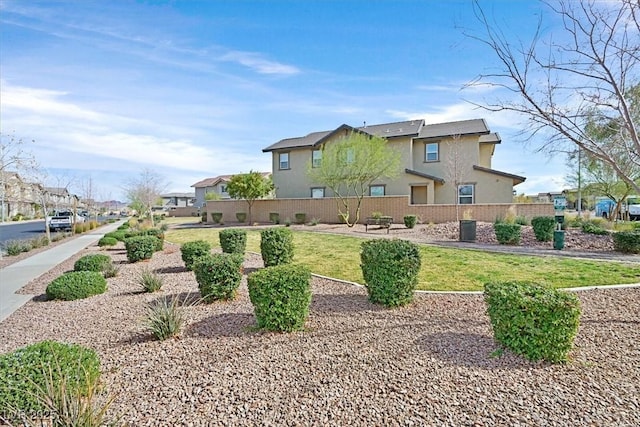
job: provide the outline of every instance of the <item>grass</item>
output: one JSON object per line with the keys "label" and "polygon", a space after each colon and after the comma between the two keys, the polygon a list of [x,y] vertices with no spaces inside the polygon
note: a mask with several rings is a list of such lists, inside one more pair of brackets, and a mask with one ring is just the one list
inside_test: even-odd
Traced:
{"label": "grass", "polygon": [[[495,253],[421,245],[422,266],[420,271],[418,289],[425,290],[452,291],[481,291],[487,281],[509,281],[514,280],[544,282],[556,288],[565,288],[586,286],[636,283],[640,282],[640,266],[631,266],[613,262],[594,261],[555,257],[544,257]],[[360,245],[365,239],[349,236],[299,231],[294,231],[294,262],[303,264],[310,268],[313,273],[359,283],[364,283],[360,266]],[[211,243],[212,247],[219,247],[218,235],[220,228],[200,228],[194,229],[168,230],[166,240],[179,244],[194,240],[205,240]],[[260,253],[260,230],[247,228],[247,250]]]}

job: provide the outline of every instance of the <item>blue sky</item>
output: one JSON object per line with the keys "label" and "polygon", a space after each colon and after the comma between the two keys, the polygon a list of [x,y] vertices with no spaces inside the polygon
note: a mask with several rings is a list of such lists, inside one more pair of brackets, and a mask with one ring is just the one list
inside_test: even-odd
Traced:
{"label": "blue sky", "polygon": [[[314,131],[333,129],[344,123],[356,126],[421,118],[431,123],[484,117],[492,131],[500,132],[503,143],[496,148],[492,168],[528,177],[526,182],[516,187],[518,194],[562,190],[565,171],[564,160],[534,153],[535,144],[525,145],[519,135],[525,119],[476,109],[468,102],[499,96],[486,88],[462,89],[466,82],[492,70],[492,52],[463,34],[462,28],[476,30],[471,0],[319,1],[186,1],[0,0],[0,106],[1,132],[36,142],[27,145],[47,172],[49,185],[69,184],[77,193],[90,176],[98,199],[124,199],[122,188],[145,167],[160,173],[168,183],[166,191],[189,192],[193,183],[208,177],[259,170],[270,171],[270,156],[261,150],[283,138],[302,136]],[[539,1],[480,0],[484,9],[518,38],[530,39],[540,14],[547,11]],[[554,22],[545,20],[545,32],[554,33]]]}

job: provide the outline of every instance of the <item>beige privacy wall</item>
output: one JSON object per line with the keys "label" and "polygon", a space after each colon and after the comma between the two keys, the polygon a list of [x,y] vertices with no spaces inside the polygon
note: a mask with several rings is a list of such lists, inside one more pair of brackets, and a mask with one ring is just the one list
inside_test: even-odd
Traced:
{"label": "beige privacy wall", "polygon": [[[288,219],[295,223],[295,213],[306,213],[306,221],[317,220],[323,223],[336,223],[340,222],[336,200],[332,198],[314,199],[271,199],[257,200],[253,203],[252,212],[252,222],[269,223],[269,213],[278,213],[281,223]],[[409,196],[386,196],[384,197],[365,197],[362,202],[360,218],[361,222],[373,212],[379,212],[383,215],[392,216],[395,223],[402,223],[404,215],[416,215],[422,223],[440,223],[456,220],[456,205],[409,205]],[[464,211],[469,211],[470,218],[480,221],[492,222],[497,218],[504,218],[509,208],[515,207],[516,215],[524,216],[530,219],[536,216],[554,216],[553,203],[539,203],[537,204],[488,204],[458,205],[459,219],[462,219]],[[223,214],[222,221],[226,223],[237,222],[236,213],[243,212],[248,213],[248,203],[243,200],[226,200],[222,201],[208,201],[206,205],[207,222],[212,222],[211,214],[218,211]],[[353,216],[356,203],[355,199],[349,199],[353,208],[351,212]]]}

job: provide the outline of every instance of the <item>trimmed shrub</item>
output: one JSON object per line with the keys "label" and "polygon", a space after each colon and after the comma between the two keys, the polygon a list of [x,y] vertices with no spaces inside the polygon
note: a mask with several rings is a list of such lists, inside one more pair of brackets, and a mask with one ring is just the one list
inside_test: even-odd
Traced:
{"label": "trimmed shrub", "polygon": [[257,271],[249,275],[247,279],[250,300],[253,305],[258,327],[264,329],[272,331],[283,331],[288,332],[302,329],[308,316],[311,299],[310,281],[311,275],[309,269],[303,265],[285,264],[270,267]]}
{"label": "trimmed shrub", "polygon": [[640,254],[640,231],[635,230],[630,232],[617,232],[612,235],[613,238],[614,250],[620,252],[627,253]]}
{"label": "trimmed shrub", "polygon": [[91,254],[83,256],[74,263],[74,271],[91,271],[98,272],[102,273],[111,263],[112,265],[112,260],[110,256],[103,254]]}
{"label": "trimmed shrub", "polygon": [[202,240],[193,241],[184,243],[180,248],[181,252],[181,257],[185,264],[185,266],[188,270],[192,270],[194,261],[199,258],[203,256],[209,255],[211,252],[211,245],[209,242]]}
{"label": "trimmed shrub", "polygon": [[553,232],[555,229],[555,221],[554,217],[548,216],[538,216],[540,217],[535,217],[531,220],[531,224],[537,241],[543,242],[547,242],[553,240]]}
{"label": "trimmed shrub", "polygon": [[224,253],[233,253],[244,254],[246,246],[247,236],[246,230],[240,229],[235,229],[231,228],[229,229],[225,229],[220,231],[219,236],[220,245]]}
{"label": "trimmed shrub", "polygon": [[410,229],[414,228],[417,222],[417,216],[415,215],[405,215],[403,219],[404,219],[404,223],[406,227]]}
{"label": "trimmed shrub", "polygon": [[49,299],[55,299],[68,301],[86,298],[95,295],[105,293],[107,286],[106,280],[101,272],[87,271],[71,271],[63,274],[51,282],[46,289],[46,294]]}
{"label": "trimmed shrub", "polygon": [[272,213],[269,213],[269,219],[271,223],[275,224],[279,224],[280,222],[279,213],[274,212],[270,212]]}
{"label": "trimmed shrub", "polygon": [[128,262],[134,263],[142,260],[151,259],[156,249],[158,239],[153,236],[133,236],[124,240]]}
{"label": "trimmed shrub", "polygon": [[518,282],[495,282],[485,284],[484,297],[496,341],[513,352],[534,361],[543,360],[554,362],[566,361],[579,327],[580,307],[579,299],[573,294],[556,290],[541,284]]}
{"label": "trimmed shrub", "polygon": [[241,254],[233,253],[220,253],[198,258],[193,265],[193,269],[200,292],[203,300],[208,303],[218,300],[230,300],[234,298],[242,278],[242,268],[243,258]]}
{"label": "trimmed shrub", "polygon": [[295,213],[295,219],[297,224],[305,224],[306,222],[306,213]]}
{"label": "trimmed shrub", "polygon": [[223,213],[219,212],[213,212],[211,215],[213,222],[217,224],[221,222],[222,221]]}
{"label": "trimmed shrub", "polygon": [[404,306],[412,301],[417,282],[418,273],[421,265],[420,253],[417,245],[409,241],[398,239],[378,239],[362,242],[361,267],[370,302],[382,304],[388,307]]}
{"label": "trimmed shrub", "polygon": [[145,236],[154,236],[157,240],[155,246],[155,252],[162,251],[164,242],[164,232],[161,230],[157,228],[151,228],[149,229],[143,230],[138,233],[138,235]]}
{"label": "trimmed shrub", "polygon": [[247,222],[246,221],[247,217],[247,213],[245,212],[237,212],[236,215],[237,221],[241,223]]}
{"label": "trimmed shrub", "polygon": [[127,234],[126,230],[117,230],[119,231],[115,231],[107,233],[103,236],[106,237],[114,238],[118,241],[124,242],[124,240],[128,237]]}
{"label": "trimmed shrub", "polygon": [[501,223],[494,223],[494,229],[497,241],[501,244],[516,245],[520,243],[521,235],[521,225],[501,222]]}
{"label": "trimmed shrub", "polygon": [[260,246],[261,250],[261,254],[265,267],[291,263],[293,259],[294,250],[293,241],[293,234],[289,228],[268,228],[261,231],[261,241]]}
{"label": "trimmed shrub", "polygon": [[590,222],[584,222],[581,227],[582,231],[586,233],[598,235],[608,235],[609,231],[594,223]]}
{"label": "trimmed shrub", "polygon": [[100,375],[100,361],[95,351],[79,345],[63,343],[47,340],[18,349],[10,353],[0,355],[0,407],[5,412],[1,415],[11,414],[15,416],[27,414],[38,414],[48,413],[50,409],[46,404],[46,396],[42,395],[52,386],[54,395],[58,395],[60,391],[67,391],[74,395],[86,396],[98,382]]}
{"label": "trimmed shrub", "polygon": [[105,235],[105,236],[101,238],[98,242],[98,246],[101,247],[105,247],[105,246],[109,247],[114,246],[118,243],[117,239],[113,237],[109,237]]}

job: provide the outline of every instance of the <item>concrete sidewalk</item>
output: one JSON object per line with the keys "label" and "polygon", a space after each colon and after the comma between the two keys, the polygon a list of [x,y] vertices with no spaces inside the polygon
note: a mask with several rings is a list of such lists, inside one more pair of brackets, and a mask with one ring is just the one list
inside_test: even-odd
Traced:
{"label": "concrete sidewalk", "polygon": [[0,270],[0,323],[33,297],[35,295],[15,294],[19,290],[30,282],[97,241],[107,233],[115,230],[123,221],[113,223],[102,226],[90,232],[78,236],[56,246],[8,266]]}

